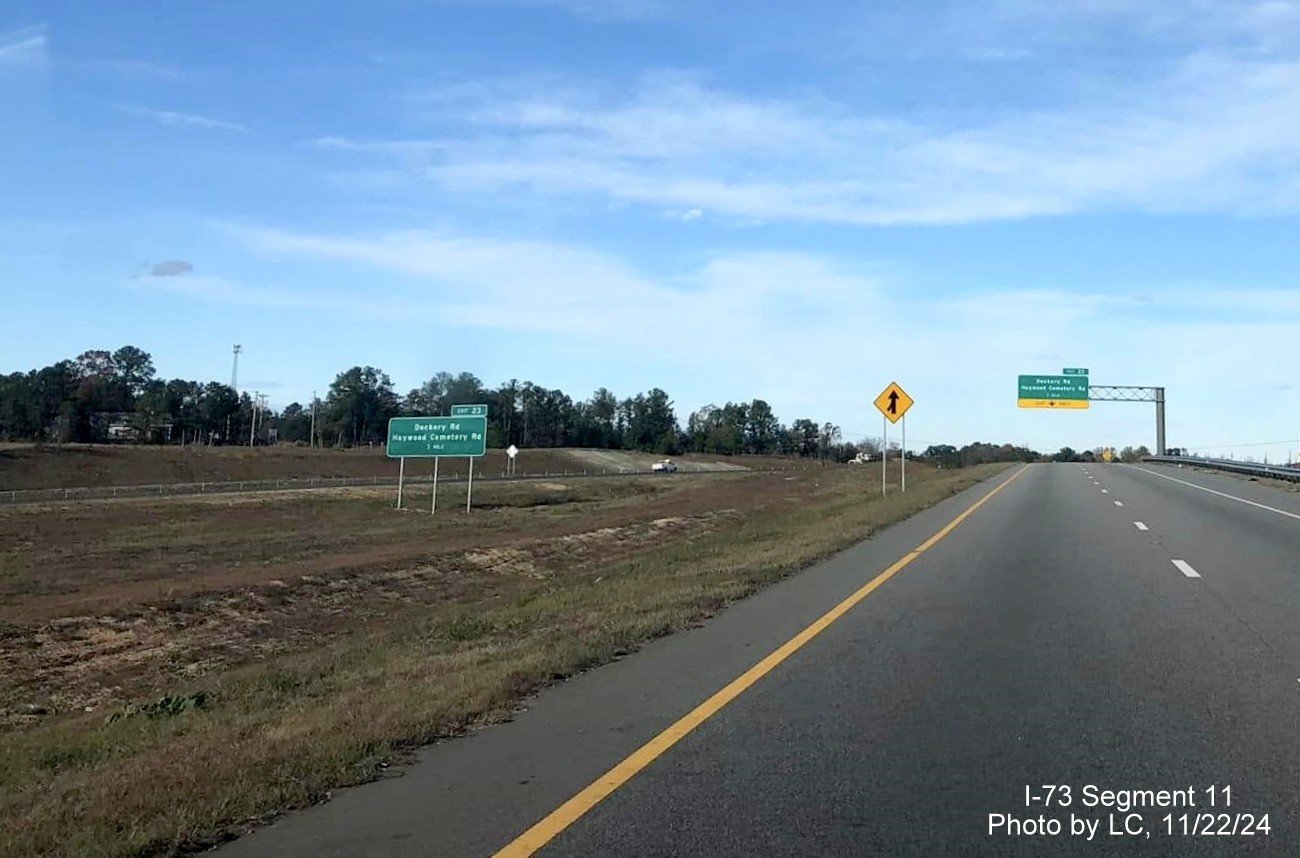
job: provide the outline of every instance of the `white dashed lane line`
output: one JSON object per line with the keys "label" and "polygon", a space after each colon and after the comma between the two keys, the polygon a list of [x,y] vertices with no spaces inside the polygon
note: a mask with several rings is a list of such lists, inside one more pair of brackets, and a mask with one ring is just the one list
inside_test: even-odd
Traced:
{"label": "white dashed lane line", "polygon": [[[1172,564],[1187,578],[1201,578],[1200,574],[1187,562],[1181,559],[1171,559]],[[1145,532],[1149,531],[1148,525],[1141,521],[1134,521],[1133,524],[1137,530]],[[1123,501],[1115,500],[1113,502],[1116,507],[1124,507]],[[1109,493],[1107,489],[1102,489],[1103,493]],[[1300,678],[1296,681],[1300,682]]]}

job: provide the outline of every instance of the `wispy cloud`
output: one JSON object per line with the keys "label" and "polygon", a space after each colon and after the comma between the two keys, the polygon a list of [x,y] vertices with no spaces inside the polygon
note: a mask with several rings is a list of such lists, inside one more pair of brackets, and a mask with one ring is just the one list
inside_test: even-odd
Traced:
{"label": "wispy cloud", "polygon": [[818,221],[857,224],[959,223],[1100,210],[1276,212],[1300,209],[1300,61],[1244,60],[1197,54],[1164,78],[1096,102],[1050,111],[1001,112],[981,119],[937,118],[925,123],[899,116],[862,113],[827,101],[762,99],[711,89],[682,74],[648,74],[630,93],[573,85],[566,88],[477,85],[439,90],[429,98],[430,119],[450,131],[425,140],[373,141],[327,138],[318,144],[397,158],[404,166],[447,190],[477,194],[508,188],[684,209],[699,208],[737,219]]}
{"label": "wispy cloud", "polygon": [[442,144],[436,141],[418,140],[360,141],[338,136],[323,136],[305,142],[307,146],[327,150],[407,157],[412,156],[428,156],[452,147],[448,144]]}
{"label": "wispy cloud", "polygon": [[45,27],[42,25],[0,32],[0,67],[21,68],[42,68],[47,61],[48,45]]}
{"label": "wispy cloud", "polygon": [[299,292],[270,286],[248,285],[220,277],[193,276],[189,277],[163,277],[133,278],[126,284],[127,288],[142,289],[190,297],[204,302],[275,309],[307,309],[324,310],[356,317],[372,317],[377,310],[355,297],[336,292]]}
{"label": "wispy cloud", "polygon": [[1032,59],[1038,55],[1033,51],[1023,48],[994,48],[987,47],[967,50],[966,55],[970,59],[982,62],[1012,62]]}
{"label": "wispy cloud", "polygon": [[189,274],[194,271],[194,266],[189,262],[185,260],[169,260],[152,265],[149,272],[152,277],[175,277]]}
{"label": "wispy cloud", "polygon": [[1153,42],[1218,50],[1239,49],[1274,51],[1295,56],[1300,49],[1300,3],[1295,0],[1073,0],[1067,3],[1045,3],[1038,0],[994,0],[990,3],[964,3],[956,7],[957,20],[982,32],[1016,36],[1031,34],[1039,40],[1080,43],[1096,39],[1113,39],[1115,28],[1121,28],[1127,37]]}
{"label": "wispy cloud", "polygon": [[[797,300],[807,309],[831,310],[841,300],[865,300],[878,285],[874,277],[800,253],[782,252],[747,253],[715,258],[700,268],[663,279],[654,278],[618,259],[579,246],[550,242],[506,240],[412,231],[366,236],[328,235],[230,227],[230,231],[255,250],[276,257],[302,257],[368,265],[410,278],[403,296],[401,283],[391,283],[390,290],[408,310],[423,308],[449,324],[540,332],[621,341],[643,339],[647,345],[662,342],[663,332],[638,322],[658,312],[679,319],[674,328],[686,339],[695,330],[702,336],[723,315],[734,321],[783,318],[787,303]],[[809,280],[819,284],[816,296],[803,293]]]}
{"label": "wispy cloud", "polygon": [[443,0],[448,2],[471,3],[476,6],[503,6],[543,8],[553,8],[578,17],[595,21],[637,21],[665,17],[674,7],[674,0]]}
{"label": "wispy cloud", "polygon": [[115,108],[125,113],[150,119],[167,126],[198,128],[244,133],[252,131],[247,125],[211,118],[202,115],[155,109],[126,104],[117,104]]}
{"label": "wispy cloud", "polygon": [[541,5],[555,6],[575,15],[596,20],[641,20],[662,17],[669,13],[672,7],[672,0],[523,0]]}
{"label": "wispy cloud", "polygon": [[182,71],[174,67],[140,60],[118,59],[87,59],[74,62],[76,68],[92,71],[102,71],[128,77],[175,81],[183,77]]}

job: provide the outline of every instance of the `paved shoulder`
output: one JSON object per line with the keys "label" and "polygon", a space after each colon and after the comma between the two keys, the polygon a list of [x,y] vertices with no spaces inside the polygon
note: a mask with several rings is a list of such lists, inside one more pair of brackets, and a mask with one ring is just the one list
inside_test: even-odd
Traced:
{"label": "paved shoulder", "polygon": [[1131,470],[1148,474],[1188,489],[1227,494],[1252,502],[1267,505],[1300,516],[1300,483],[1288,484],[1284,487],[1226,475],[1212,471],[1164,464],[1145,463],[1140,465],[1112,466],[1118,471]]}

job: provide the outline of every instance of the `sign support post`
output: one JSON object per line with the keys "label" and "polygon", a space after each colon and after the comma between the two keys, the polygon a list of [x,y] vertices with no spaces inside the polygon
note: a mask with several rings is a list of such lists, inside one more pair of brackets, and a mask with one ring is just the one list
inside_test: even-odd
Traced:
{"label": "sign support post", "polygon": [[902,451],[901,449],[901,492],[905,494],[906,488],[906,420],[905,415],[901,420]]}
{"label": "sign support post", "polygon": [[405,457],[399,457],[399,486],[396,509],[402,509],[402,502],[404,483],[404,467]]}
{"label": "sign support post", "polygon": [[471,509],[473,474],[473,460],[472,456],[469,461],[466,510],[467,514]]}
{"label": "sign support post", "polygon": [[882,475],[882,497],[886,495],[887,469],[887,453],[888,449],[887,442],[887,419],[882,416],[882,440],[881,455],[882,467],[881,471]]}
{"label": "sign support post", "polygon": [[436,513],[437,482],[438,484],[438,470],[440,457],[434,456],[434,464],[432,488],[431,516]]}
{"label": "sign support post", "polygon": [[1156,408],[1156,433],[1157,455],[1164,455],[1166,451],[1165,444],[1165,387],[1159,387],[1122,385],[1090,385],[1087,394],[1089,401],[1155,402]]}
{"label": "sign support post", "polygon": [[873,402],[882,415],[882,497],[886,492],[888,444],[887,431],[888,423],[903,420],[901,456],[901,490],[905,492],[906,443],[905,424],[905,415],[915,402],[896,382],[891,382]]}
{"label": "sign support post", "polygon": [[1166,455],[1165,397],[1165,387],[1156,387],[1155,391],[1156,413],[1157,445],[1157,455],[1163,456]]}

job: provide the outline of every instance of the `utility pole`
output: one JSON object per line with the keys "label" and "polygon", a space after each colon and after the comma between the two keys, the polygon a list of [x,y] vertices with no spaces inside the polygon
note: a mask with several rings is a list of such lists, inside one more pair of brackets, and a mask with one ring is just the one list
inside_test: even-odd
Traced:
{"label": "utility pole", "polygon": [[233,347],[233,359],[231,387],[238,393],[237,381],[239,356],[242,351],[242,345],[236,344]]}
{"label": "utility pole", "polygon": [[260,401],[260,393],[254,390],[254,397],[252,403],[252,414],[250,430],[250,448],[255,445],[256,430],[257,426],[258,409]]}
{"label": "utility pole", "polygon": [[317,396],[317,392],[313,389],[311,417],[310,442],[310,447],[315,449],[316,443],[316,418]]}

